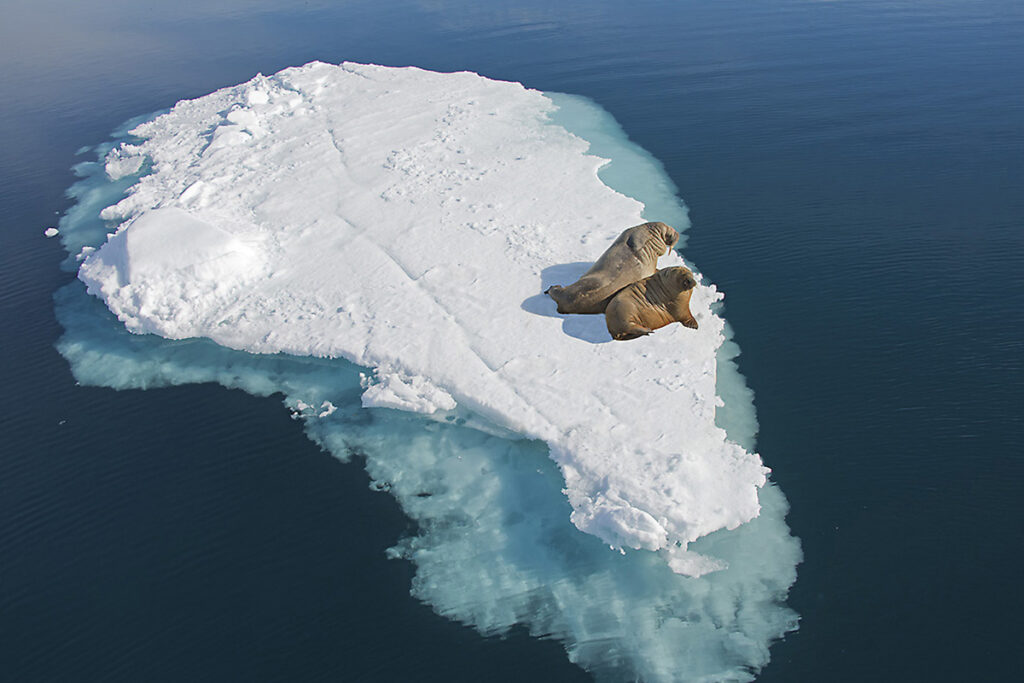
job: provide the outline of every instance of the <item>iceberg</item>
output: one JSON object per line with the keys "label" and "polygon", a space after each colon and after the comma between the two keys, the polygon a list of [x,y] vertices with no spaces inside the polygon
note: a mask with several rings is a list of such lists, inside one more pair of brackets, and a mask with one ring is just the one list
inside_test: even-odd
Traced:
{"label": "iceberg", "polygon": [[[79,262],[79,279],[110,313],[74,284],[57,293],[57,313],[67,333],[58,344],[79,382],[125,388],[213,381],[264,396],[280,392],[313,439],[339,458],[361,457],[377,487],[394,495],[420,528],[391,551],[417,565],[412,592],[439,612],[492,635],[516,625],[563,641],[572,660],[606,680],[749,680],[768,660],[768,644],[796,626],[796,615],[783,604],[801,553],[784,522],[786,502],[752,447],[756,425],[750,395],[730,358],[738,352],[717,309],[722,294],[702,279],[690,302],[700,330],[672,326],[632,343],[612,342],[600,316],[560,316],[543,289],[575,280],[623,228],[653,219],[686,229],[686,213],[656,161],[627,141],[609,115],[583,98],[546,94],[469,73],[441,74],[410,68],[311,63],[191,100],[122,131],[117,142],[99,147],[100,162],[80,164],[74,206],[60,223],[60,237]],[[672,251],[660,267],[685,263]]]}

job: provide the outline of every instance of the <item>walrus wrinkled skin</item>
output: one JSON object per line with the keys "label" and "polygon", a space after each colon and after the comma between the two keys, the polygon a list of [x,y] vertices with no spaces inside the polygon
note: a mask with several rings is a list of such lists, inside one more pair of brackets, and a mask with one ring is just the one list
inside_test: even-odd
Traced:
{"label": "walrus wrinkled skin", "polygon": [[626,229],[579,280],[565,287],[556,285],[550,287],[545,291],[557,304],[558,312],[564,314],[573,313],[594,314],[603,312],[614,295],[622,289],[639,280],[655,273],[658,258],[666,253],[679,240],[679,233],[671,227],[661,222],[649,222]]}
{"label": "walrus wrinkled skin", "polygon": [[615,340],[630,340],[649,334],[656,329],[678,322],[694,330],[699,326],[689,310],[689,302],[696,283],[692,272],[685,267],[677,266],[659,270],[653,275],[635,283],[616,294],[606,308],[605,314],[608,331]]}

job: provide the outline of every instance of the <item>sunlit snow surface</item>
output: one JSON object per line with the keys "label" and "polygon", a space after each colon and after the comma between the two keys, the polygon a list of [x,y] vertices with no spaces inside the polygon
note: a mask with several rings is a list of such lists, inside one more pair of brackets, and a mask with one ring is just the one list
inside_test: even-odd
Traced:
{"label": "sunlit snow surface", "polygon": [[[700,331],[673,326],[634,343],[610,342],[601,316],[559,316],[542,291],[549,284],[574,280],[623,228],[647,220],[662,220],[684,230],[687,216],[656,161],[628,142],[608,114],[581,98],[548,95],[476,76],[362,66],[312,64],[184,102],[100,150],[101,162],[81,165],[75,205],[59,226],[69,253],[84,251],[80,277],[131,330],[169,338],[206,337],[216,342],[171,342],[149,335],[130,335],[75,284],[58,293],[58,314],[67,331],[59,345],[80,382],[121,388],[212,381],[264,395],[282,391],[312,437],[342,459],[359,453],[378,487],[391,491],[420,528],[393,551],[417,564],[413,593],[442,613],[492,634],[519,623],[563,641],[573,661],[609,680],[745,680],[768,661],[768,644],[795,626],[796,617],[782,602],[795,577],[800,547],[784,525],[785,500],[750,449],[756,427],[749,392],[727,356],[736,352],[712,307],[718,296],[711,285],[701,285],[691,303]],[[661,259],[661,267],[683,262],[674,254]]]}

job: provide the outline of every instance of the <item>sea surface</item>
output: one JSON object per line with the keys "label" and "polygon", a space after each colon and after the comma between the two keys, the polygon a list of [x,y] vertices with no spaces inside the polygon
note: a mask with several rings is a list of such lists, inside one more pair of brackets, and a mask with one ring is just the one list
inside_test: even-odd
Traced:
{"label": "sea surface", "polygon": [[586,681],[591,677],[568,661],[561,644],[518,631],[491,639],[437,615],[408,594],[415,568],[384,553],[412,529],[392,497],[373,490],[358,459],[344,464],[317,448],[281,402],[210,384],[122,391],[77,385],[59,352],[54,294],[70,281],[59,241],[42,235],[72,203],[65,196],[81,148],[104,142],[124,121],[253,77],[316,59],[472,71],[542,90],[585,95],[609,111],[633,140],[662,162],[691,211],[686,256],[726,293],[725,314],[743,351],[738,365],[753,390],[760,426],[757,448],[790,502],[789,525],[805,554],[787,604],[800,615],[799,629],[776,643],[758,681],[1018,680],[1024,504],[1024,5],[1009,0],[618,2],[356,2],[78,3],[4,3],[0,34],[0,349],[0,679],[15,681],[213,681]]}

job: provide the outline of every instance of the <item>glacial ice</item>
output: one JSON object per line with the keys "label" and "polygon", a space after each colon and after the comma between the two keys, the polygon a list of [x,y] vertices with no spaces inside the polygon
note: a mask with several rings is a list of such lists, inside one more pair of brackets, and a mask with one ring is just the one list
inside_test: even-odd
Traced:
{"label": "glacial ice", "polygon": [[[519,623],[564,642],[571,659],[606,680],[747,680],[768,661],[768,645],[796,624],[796,615],[782,604],[801,554],[783,521],[787,504],[752,450],[756,425],[749,392],[730,359],[737,351],[714,307],[721,295],[704,282],[691,301],[701,330],[666,329],[638,342],[611,343],[600,317],[559,316],[541,291],[582,271],[621,229],[650,218],[687,228],[686,215],[659,163],[627,140],[608,113],[582,98],[541,93],[467,74],[315,63],[184,102],[99,149],[101,162],[80,164],[75,205],[61,222],[61,240],[81,261],[80,279],[125,323],[120,327],[78,286],[58,293],[57,313],[67,332],[58,344],[79,382],[124,388],[213,381],[260,395],[281,392],[312,438],[343,460],[359,453],[375,483],[395,496],[420,530],[391,551],[417,565],[412,593],[442,613],[492,635]],[[205,337],[215,342],[172,343],[125,330],[170,338]],[[606,545],[659,552],[611,552]],[[660,266],[683,262],[673,253]]]}

